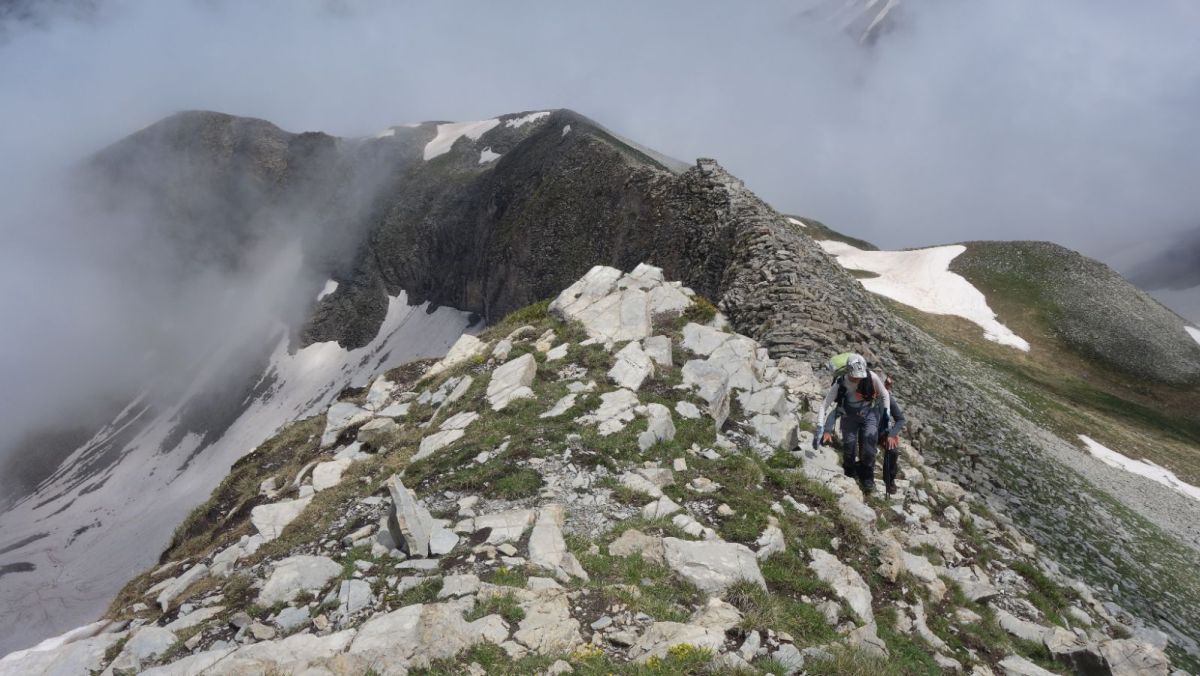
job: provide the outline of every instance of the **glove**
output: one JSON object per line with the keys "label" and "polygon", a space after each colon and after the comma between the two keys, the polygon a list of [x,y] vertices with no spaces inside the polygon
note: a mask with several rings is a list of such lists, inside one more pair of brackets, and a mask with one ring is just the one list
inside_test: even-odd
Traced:
{"label": "glove", "polygon": [[812,442],[812,447],[814,451],[819,449],[821,436],[824,434],[821,430],[817,430],[813,437]]}

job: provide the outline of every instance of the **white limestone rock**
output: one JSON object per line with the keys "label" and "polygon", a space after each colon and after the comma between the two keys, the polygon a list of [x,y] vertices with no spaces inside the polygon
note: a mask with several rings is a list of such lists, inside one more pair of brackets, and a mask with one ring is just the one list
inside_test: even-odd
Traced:
{"label": "white limestone rock", "polygon": [[393,539],[409,557],[429,557],[429,543],[434,527],[434,523],[429,511],[418,503],[414,495],[403,484],[398,475],[394,475],[387,480],[387,486],[392,499],[392,507],[388,514],[387,527]]}
{"label": "white limestone rock", "polygon": [[576,418],[575,422],[586,425],[595,425],[600,436],[606,436],[621,431],[635,416],[634,408],[640,404],[636,394],[624,388],[609,392],[600,395],[601,405],[592,413]]}
{"label": "white limestone rock", "polygon": [[578,394],[574,393],[569,393],[557,401],[552,408],[540,414],[539,418],[543,419],[557,417],[563,415],[574,406]]}
{"label": "white limestone rock", "polygon": [[530,387],[536,374],[537,364],[532,354],[527,353],[502,365],[494,370],[487,388],[487,397],[493,411],[503,410],[508,404],[517,399],[534,397],[533,392]]}
{"label": "white limestone rock", "polygon": [[445,356],[431,367],[422,377],[423,380],[431,378],[443,372],[448,369],[452,368],[486,352],[488,345],[474,336],[464,333],[451,347]]}
{"label": "white limestone rock", "polygon": [[382,442],[398,429],[398,425],[395,421],[388,417],[377,417],[368,422],[358,430],[356,438],[361,443],[366,444],[374,448],[379,448]]}
{"label": "white limestone rock", "polygon": [[548,504],[541,509],[530,536],[528,547],[530,564],[550,571],[558,578],[565,581],[576,576],[586,581],[589,577],[573,554],[568,551],[561,529],[565,516],[563,506],[556,504]]}
{"label": "white limestone rock", "polygon": [[646,378],[654,375],[654,363],[642,349],[640,344],[636,341],[631,341],[617,353],[614,365],[608,372],[608,378],[619,386],[634,391],[638,390]]}
{"label": "white limestone rock", "polygon": [[855,613],[864,623],[869,624],[874,622],[872,607],[872,595],[870,589],[858,572],[843,563],[835,556],[823,550],[815,548],[810,550],[811,559],[809,566],[820,579],[831,586],[837,595],[847,602]]}
{"label": "white limestone rock", "polygon": [[709,541],[695,542],[669,537],[663,540],[667,565],[681,577],[706,593],[718,595],[731,585],[740,580],[748,580],[766,589],[766,585],[753,552],[742,544]]}
{"label": "white limestone rock", "polygon": [[270,606],[276,603],[292,601],[298,594],[305,591],[315,593],[320,592],[328,582],[339,576],[342,571],[342,566],[328,557],[307,555],[296,555],[277,562],[257,598],[257,604],[264,606]]}
{"label": "white limestone rock", "polygon": [[658,367],[668,368],[672,366],[673,362],[672,357],[672,343],[670,337],[663,335],[658,335],[649,337],[642,341],[642,348],[644,352],[654,363]]}
{"label": "white limestone rock", "polygon": [[337,402],[330,407],[326,414],[326,426],[321,441],[321,448],[328,448],[332,447],[341,433],[351,427],[365,422],[374,417],[374,413],[351,403],[345,402]]}
{"label": "white limestone rock", "polygon": [[251,522],[266,542],[276,539],[283,531],[285,527],[297,518],[301,514],[311,501],[312,497],[306,497],[256,506],[251,511]]}
{"label": "white limestone rock", "polygon": [[629,657],[639,663],[644,663],[653,658],[662,659],[666,658],[671,648],[682,645],[688,645],[718,653],[723,649],[725,634],[724,630],[677,622],[654,622],[629,650]]}
{"label": "white limestone rock", "polygon": [[775,448],[785,451],[791,451],[797,447],[797,439],[798,425],[794,415],[789,414],[782,418],[764,414],[757,414],[750,420],[750,424],[756,435]]}
{"label": "white limestone rock", "polygon": [[722,369],[702,360],[689,360],[682,368],[683,384],[696,389],[698,396],[706,403],[705,412],[713,418],[718,429],[723,425],[729,414],[729,381],[728,374]]}
{"label": "white limestone rock", "polygon": [[670,411],[666,406],[656,403],[651,403],[646,406],[648,422],[647,430],[639,434],[638,439],[639,446],[642,451],[647,450],[655,444],[661,442],[668,442],[674,439],[676,431]]}
{"label": "white limestone rock", "polygon": [[336,486],[341,482],[343,473],[353,462],[348,459],[336,460],[323,462],[314,467],[312,475],[312,486],[314,490],[318,492]]}
{"label": "white limestone rock", "polygon": [[487,544],[498,544],[518,541],[534,520],[534,510],[526,509],[515,509],[502,512],[482,515],[475,518],[473,526],[476,532],[486,529],[490,529],[490,533],[486,540]]}
{"label": "white limestone rock", "polygon": [[209,576],[210,570],[206,564],[200,563],[193,566],[181,575],[168,581],[157,596],[156,600],[163,612],[167,611],[172,601],[183,593],[191,585]]}
{"label": "white limestone rock", "polygon": [[683,336],[682,347],[700,356],[708,356],[732,336],[729,334],[710,327],[694,323],[689,323],[683,327]]}
{"label": "white limestone rock", "polygon": [[682,510],[682,507],[665,495],[662,495],[655,501],[644,506],[642,512],[643,517],[647,519],[655,519],[668,517]]}

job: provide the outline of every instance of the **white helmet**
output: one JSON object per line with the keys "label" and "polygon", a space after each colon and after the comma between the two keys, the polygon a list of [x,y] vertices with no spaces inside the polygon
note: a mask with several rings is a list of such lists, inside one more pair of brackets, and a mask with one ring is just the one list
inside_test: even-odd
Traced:
{"label": "white helmet", "polygon": [[868,374],[866,359],[858,354],[853,354],[847,361],[847,366],[849,370],[849,375],[854,378],[866,378]]}

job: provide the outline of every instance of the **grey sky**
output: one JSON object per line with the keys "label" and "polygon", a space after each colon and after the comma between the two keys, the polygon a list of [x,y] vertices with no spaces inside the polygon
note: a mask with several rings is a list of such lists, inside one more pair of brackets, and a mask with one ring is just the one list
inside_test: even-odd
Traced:
{"label": "grey sky", "polygon": [[[0,182],[1,284],[0,377],[5,384],[4,423],[90,393],[89,383],[136,379],[146,334],[173,299],[152,298],[154,238],[137,224],[96,223],[69,208],[70,196],[55,191],[46,177],[108,143],[179,109],[201,108],[266,118],[291,131],[320,130],[342,135],[369,134],[395,123],[432,119],[470,120],[518,110],[571,107],[637,141],[682,159],[715,156],[772,204],[890,247],[984,238],[1048,238],[1125,266],[1152,255],[1200,221],[1200,9],[1188,0],[961,0],[907,0],[895,29],[869,50],[802,11],[815,2],[436,3],[371,1],[113,0],[93,12],[8,30],[0,48]],[[231,280],[202,279],[191,292],[201,296]]]}

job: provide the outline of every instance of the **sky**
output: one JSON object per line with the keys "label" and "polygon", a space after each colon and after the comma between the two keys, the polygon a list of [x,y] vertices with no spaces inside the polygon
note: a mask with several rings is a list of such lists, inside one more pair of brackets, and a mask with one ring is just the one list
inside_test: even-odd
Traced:
{"label": "sky", "polygon": [[0,157],[0,314],[0,441],[32,416],[98,397],[98,384],[119,390],[146,376],[146,352],[160,341],[218,326],[237,290],[256,281],[200,271],[178,295],[165,295],[153,282],[171,262],[150,224],[101,222],[84,211],[57,182],[63,171],[111,142],[180,109],[208,109],[267,119],[290,131],[320,130],[343,136],[368,135],[391,125],[422,120],[474,120],[509,112],[569,107],[638,142],[679,158],[715,157],[779,210],[818,219],[889,249],[976,239],[1050,239],[1125,268],[1156,269],[1155,255],[1172,251],[1169,264],[1186,276],[1200,265],[1179,258],[1177,242],[1194,242],[1200,215],[1200,6],[1190,0],[907,0],[891,30],[868,49],[813,7],[825,1],[730,3],[688,1],[583,3],[483,2],[428,3],[336,0],[61,0],[32,4],[35,21],[7,18],[0,22]]}

